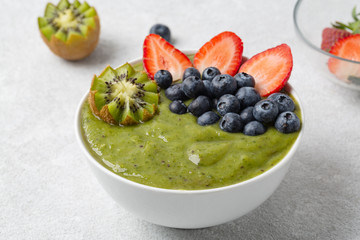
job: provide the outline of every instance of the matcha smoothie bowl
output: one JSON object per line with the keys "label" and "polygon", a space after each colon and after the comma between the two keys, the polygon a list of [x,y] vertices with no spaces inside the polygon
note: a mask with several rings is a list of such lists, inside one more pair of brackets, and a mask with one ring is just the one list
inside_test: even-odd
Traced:
{"label": "matcha smoothie bowl", "polygon": [[[102,74],[94,78],[90,92],[83,97],[77,110],[76,121],[76,131],[78,140],[97,179],[112,198],[127,210],[148,221],[160,225],[179,228],[197,228],[213,226],[233,220],[256,208],[274,192],[287,172],[292,157],[299,143],[304,128],[302,107],[298,96],[288,83],[281,87],[282,91],[291,97],[295,105],[294,113],[301,119],[301,129],[290,133],[282,133],[270,124],[265,124],[266,128],[265,132],[256,136],[250,136],[241,132],[231,132],[223,128],[221,121],[227,117],[223,115],[220,123],[201,126],[193,114],[176,114],[168,109],[171,102],[164,91],[157,87],[154,80],[145,81],[150,74],[144,58],[130,62],[115,69],[106,68]],[[123,78],[124,82],[119,84],[133,90],[118,90],[138,97],[141,103],[127,106],[127,102],[118,99],[116,107],[99,102],[99,96],[94,89],[102,89],[96,79],[105,78],[110,70],[114,75],[109,78],[117,80],[113,83],[107,81],[106,86],[118,83]],[[183,52],[192,59],[195,51]],[[192,100],[188,99],[183,101],[188,107]],[[135,87],[127,87],[127,83],[133,83]],[[136,87],[143,90],[137,92]]]}

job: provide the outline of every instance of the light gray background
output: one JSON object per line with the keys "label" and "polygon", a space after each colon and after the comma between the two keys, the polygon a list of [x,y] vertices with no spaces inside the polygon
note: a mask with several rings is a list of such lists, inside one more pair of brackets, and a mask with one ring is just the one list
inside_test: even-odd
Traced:
{"label": "light gray background", "polygon": [[[40,37],[37,25],[37,17],[43,14],[46,1],[1,0],[0,15],[0,209],[0,239],[360,239],[360,92],[345,89],[328,81],[317,69],[316,54],[308,50],[295,34],[291,17],[295,0],[219,1],[168,1],[140,0],[132,1],[88,0],[96,8],[101,20],[101,37],[99,45],[93,54],[83,61],[73,62],[64,61],[51,53]],[[305,134],[289,172],[277,191],[263,205],[240,219],[220,226],[197,230],[187,230],[171,229],[151,224],[137,218],[116,204],[103,190],[93,176],[75,139],[74,126],[75,109],[82,96],[89,88],[93,74],[99,74],[106,65],[117,66],[142,55],[142,42],[152,24],[159,22],[166,23],[172,30],[175,46],[180,49],[198,49],[213,36],[225,30],[232,30],[244,40],[244,54],[249,56],[284,42],[292,46],[294,66],[290,82],[296,88],[305,106],[306,124]]]}

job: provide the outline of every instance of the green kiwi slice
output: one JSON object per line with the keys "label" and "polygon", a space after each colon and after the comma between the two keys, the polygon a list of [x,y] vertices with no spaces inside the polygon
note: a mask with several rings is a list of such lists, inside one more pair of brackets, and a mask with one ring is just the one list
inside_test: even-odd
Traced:
{"label": "green kiwi slice", "polygon": [[118,68],[114,69],[109,66],[105,68],[103,72],[98,76],[94,76],[91,87],[89,97],[89,103],[94,114],[98,116],[106,122],[117,125],[131,125],[136,124],[150,120],[157,112],[158,108],[159,100],[158,88],[156,83],[149,79],[145,72],[137,72],[130,64],[126,63]]}
{"label": "green kiwi slice", "polygon": [[86,36],[88,32],[88,26],[95,27],[95,21],[94,17],[97,16],[96,10],[92,7],[86,2],[81,4],[78,0],[75,0],[71,5],[68,0],[61,0],[56,6],[52,3],[48,3],[45,10],[44,17],[38,17],[38,23],[40,30],[45,37],[50,41],[53,34],[57,38],[65,42],[68,40],[71,35],[77,35]]}

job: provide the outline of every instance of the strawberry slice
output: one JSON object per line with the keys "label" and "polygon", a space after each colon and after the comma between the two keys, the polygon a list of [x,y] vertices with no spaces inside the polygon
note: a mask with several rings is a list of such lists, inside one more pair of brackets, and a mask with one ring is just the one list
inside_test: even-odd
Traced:
{"label": "strawberry slice", "polygon": [[[340,40],[334,44],[330,51],[331,54],[347,59],[360,62],[360,34],[355,34]],[[330,71],[334,74],[340,79],[347,81],[350,76],[360,78],[360,71],[359,64],[349,62],[333,58],[330,58],[328,62],[328,67]]]}
{"label": "strawberry slice", "polygon": [[282,89],[288,80],[290,76],[292,70],[293,64],[293,60],[291,50],[289,46],[285,44],[280,45],[257,54],[244,63],[240,68],[239,72],[245,72],[249,74],[254,77],[255,81],[255,88],[260,94],[263,97],[267,96]]}
{"label": "strawberry slice", "polygon": [[208,42],[203,45],[194,56],[194,66],[202,73],[206,67],[215,67],[219,69],[222,74],[228,74],[234,76],[237,72],[241,63],[242,56],[243,50],[243,42],[235,33],[226,31],[221,33],[214,37]]}
{"label": "strawberry slice", "polygon": [[351,35],[351,33],[345,30],[334,28],[325,28],[322,33],[322,40],[321,49],[325,51],[329,51],[334,44],[339,40],[349,36]]}
{"label": "strawberry slice", "polygon": [[183,53],[157,34],[150,34],[145,38],[143,46],[143,63],[145,71],[146,71],[151,79],[155,79],[154,78],[155,73],[159,70],[168,70],[172,75],[174,81],[181,79],[184,72],[187,67],[192,67],[192,64],[188,57]]}
{"label": "strawberry slice", "polygon": [[240,67],[247,61],[248,61],[248,58],[244,56],[242,56],[242,58],[241,62]]}

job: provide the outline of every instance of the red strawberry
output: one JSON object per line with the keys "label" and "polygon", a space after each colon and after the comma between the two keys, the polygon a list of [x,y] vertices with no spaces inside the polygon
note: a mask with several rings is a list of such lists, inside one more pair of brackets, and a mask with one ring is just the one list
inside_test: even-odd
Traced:
{"label": "red strawberry", "polygon": [[325,51],[329,51],[334,44],[339,40],[342,39],[351,35],[351,33],[347,31],[342,29],[332,28],[325,28],[322,33],[322,40],[321,49],[323,49]]}
{"label": "red strawberry", "polygon": [[145,38],[143,46],[143,61],[144,69],[153,80],[155,73],[159,70],[168,70],[172,75],[174,81],[181,79],[184,72],[187,67],[192,67],[192,64],[188,57],[183,53],[157,34],[150,34]]}
{"label": "red strawberry", "polygon": [[278,46],[257,54],[244,63],[240,68],[239,72],[245,72],[249,74],[254,77],[255,81],[255,87],[262,97],[267,96],[282,89],[286,83],[290,76],[292,70],[293,64],[293,60],[291,50],[289,46],[285,44],[282,44]]}
{"label": "red strawberry", "polygon": [[240,67],[247,61],[248,61],[248,58],[244,56],[242,56],[242,58],[241,62]]}
{"label": "red strawberry", "polygon": [[[334,44],[330,51],[331,54],[347,59],[360,62],[360,34],[355,34],[348,37],[344,38],[340,40]],[[328,65],[329,70],[339,78],[343,80],[347,80],[349,76],[352,76],[360,78],[360,69],[359,64],[357,64],[333,58],[329,58]]]}
{"label": "red strawberry", "polygon": [[219,69],[222,74],[228,74],[232,76],[236,74],[241,62],[243,49],[243,42],[235,33],[231,32],[222,32],[203,45],[194,56],[194,66],[202,73],[206,67],[215,67]]}

